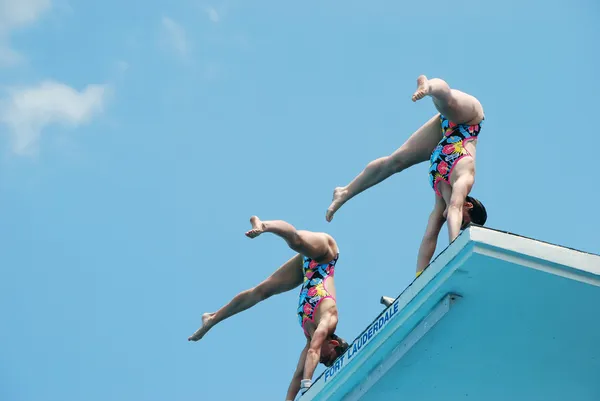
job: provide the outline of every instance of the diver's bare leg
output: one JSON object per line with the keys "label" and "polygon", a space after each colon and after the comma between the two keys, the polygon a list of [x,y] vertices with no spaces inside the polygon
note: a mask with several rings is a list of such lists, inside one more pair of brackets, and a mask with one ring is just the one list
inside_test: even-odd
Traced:
{"label": "diver's bare leg", "polygon": [[288,291],[302,284],[303,280],[302,264],[303,262],[301,255],[296,255],[283,265],[269,277],[257,286],[242,292],[237,295],[228,303],[216,312],[212,313],[206,313],[202,315],[202,326],[193,334],[187,339],[190,341],[198,341],[216,324],[234,315],[250,308],[262,301],[274,295]]}
{"label": "diver's bare leg", "polygon": [[324,233],[317,233],[304,230],[298,230],[290,224],[282,220],[262,221],[256,216],[252,216],[250,220],[253,228],[246,233],[249,238],[254,238],[263,233],[268,232],[276,235],[285,240],[291,249],[318,262],[329,262],[335,257],[338,251],[335,242],[332,237]]}
{"label": "diver's bare leg", "polygon": [[339,187],[334,190],[333,199],[326,213],[326,220],[330,222],[333,219],[334,215],[346,202],[367,189],[383,181],[393,175],[416,164],[429,160],[431,153],[442,137],[439,115],[435,115],[426,123],[410,136],[406,142],[392,154],[375,160],[369,163],[363,171],[357,176],[345,187]]}
{"label": "diver's bare leg", "polygon": [[417,89],[411,98],[415,102],[429,95],[438,111],[451,121],[457,124],[466,124],[471,125],[480,123],[484,117],[484,112],[481,104],[478,99],[471,95],[455,89],[451,89],[447,83],[443,80],[438,78],[428,79],[426,76],[422,75],[417,78]]}

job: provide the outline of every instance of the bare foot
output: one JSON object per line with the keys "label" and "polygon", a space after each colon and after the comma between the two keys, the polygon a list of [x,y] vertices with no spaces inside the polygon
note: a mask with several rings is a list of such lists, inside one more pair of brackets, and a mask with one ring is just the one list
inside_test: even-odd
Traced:
{"label": "bare foot", "polygon": [[326,221],[331,222],[334,215],[341,206],[346,202],[347,191],[344,187],[339,187],[334,190],[333,200],[331,204],[326,213]]}
{"label": "bare foot", "polygon": [[211,322],[213,317],[214,313],[204,313],[202,316],[202,326],[192,335],[188,338],[188,341],[197,341],[201,339],[210,329],[212,326]]}
{"label": "bare foot", "polygon": [[418,86],[412,97],[413,102],[415,102],[423,98],[430,93],[430,88],[427,77],[424,75],[420,75],[417,79],[417,84]]}
{"label": "bare foot", "polygon": [[253,216],[250,218],[251,226],[252,224],[252,229],[246,232],[245,235],[250,238],[255,238],[262,234],[264,232],[265,228],[264,223],[260,221],[260,220],[257,216]]}

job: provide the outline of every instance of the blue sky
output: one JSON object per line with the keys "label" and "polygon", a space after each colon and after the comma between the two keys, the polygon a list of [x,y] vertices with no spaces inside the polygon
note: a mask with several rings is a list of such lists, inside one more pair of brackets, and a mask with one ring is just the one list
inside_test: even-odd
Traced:
{"label": "blue sky", "polygon": [[[600,252],[597,233],[597,124],[600,61],[598,51],[600,6],[593,0],[564,1],[441,2],[346,1],[315,5],[269,1],[85,2],[81,0],[0,0],[0,324],[0,399],[10,401],[283,400],[304,340],[295,315],[297,292],[286,293],[215,327],[199,344],[185,341],[198,328],[202,312],[213,311],[240,291],[256,285],[293,254],[275,237],[244,238],[250,215],[287,220],[299,228],[329,232],[337,239],[342,253],[336,275],[340,315],[339,334],[351,341],[380,310],[380,295],[397,296],[413,278],[418,247],[434,198],[423,163],[360,195],[341,209],[329,225],[324,218],[334,187],[348,183],[371,159],[390,153],[435,112],[430,101],[410,102],[418,74],[444,78],[454,87],[476,95],[484,105],[487,119],[478,147],[477,181],[473,192],[488,208],[488,226],[595,253]],[[444,228],[437,251],[448,245]]]}

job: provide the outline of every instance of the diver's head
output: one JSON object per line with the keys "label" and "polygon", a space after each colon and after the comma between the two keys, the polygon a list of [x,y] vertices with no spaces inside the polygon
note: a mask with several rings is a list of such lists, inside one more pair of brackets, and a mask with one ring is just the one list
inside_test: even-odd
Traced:
{"label": "diver's head", "polygon": [[339,357],[347,350],[349,346],[347,342],[343,339],[334,334],[330,334],[324,342],[321,348],[320,362],[328,367],[332,366],[335,360]]}
{"label": "diver's head", "polygon": [[485,208],[483,204],[478,200],[470,196],[467,196],[464,203],[463,208],[463,220],[462,224],[461,229],[465,229],[469,224],[473,223],[482,226],[484,225],[487,219],[487,213]]}

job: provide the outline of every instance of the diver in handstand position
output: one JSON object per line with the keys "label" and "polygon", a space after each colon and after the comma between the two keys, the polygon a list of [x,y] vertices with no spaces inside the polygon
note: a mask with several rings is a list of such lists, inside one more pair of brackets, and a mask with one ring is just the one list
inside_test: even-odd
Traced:
{"label": "diver in handstand position", "polygon": [[329,367],[341,355],[348,349],[348,343],[335,334],[338,321],[338,311],[336,305],[336,294],[334,282],[334,272],[339,255],[339,249],[334,239],[329,234],[298,230],[286,221],[262,221],[254,215],[250,220],[252,227],[245,235],[250,238],[255,238],[264,233],[272,233],[284,239],[292,250],[298,253],[284,264],[269,277],[257,286],[240,293],[224,306],[216,312],[202,314],[202,326],[187,340],[198,341],[219,322],[247,309],[270,297],[293,289],[300,286],[300,297],[297,311],[299,322],[305,334],[306,342],[288,390],[286,400],[293,400],[299,391],[303,393],[310,387],[313,374],[319,362]]}
{"label": "diver in handstand position", "polygon": [[435,251],[439,234],[444,223],[448,226],[449,241],[452,242],[469,223],[483,225],[487,218],[487,213],[482,203],[469,195],[475,180],[475,166],[476,144],[485,117],[482,105],[475,97],[455,89],[451,89],[446,82],[438,78],[430,79],[422,75],[417,78],[417,89],[411,98],[415,102],[427,96],[431,97],[438,113],[408,138],[406,142],[392,154],[375,160],[369,163],[364,170],[345,187],[339,187],[334,190],[333,200],[326,213],[326,220],[330,222],[336,212],[345,203],[360,193],[390,177],[416,164],[430,160],[429,181],[435,193],[435,205],[430,215],[418,254],[417,263],[417,277],[429,263]]}

